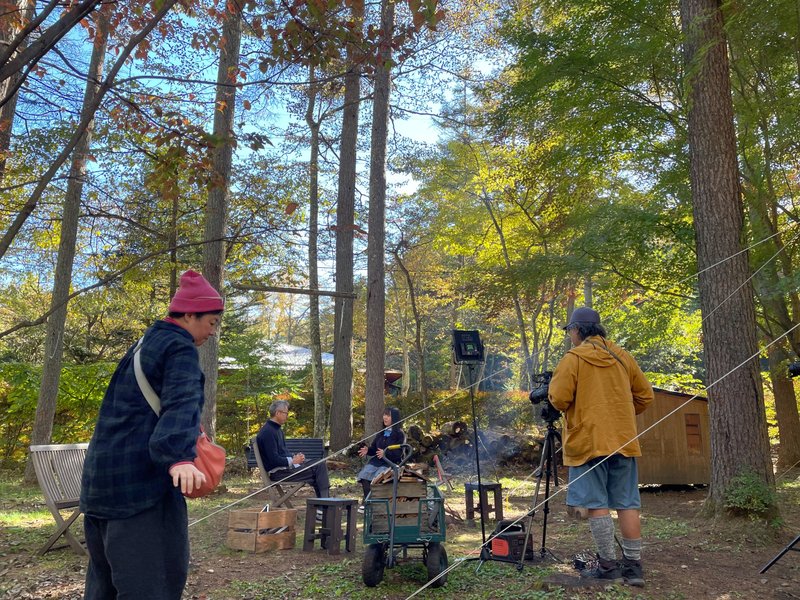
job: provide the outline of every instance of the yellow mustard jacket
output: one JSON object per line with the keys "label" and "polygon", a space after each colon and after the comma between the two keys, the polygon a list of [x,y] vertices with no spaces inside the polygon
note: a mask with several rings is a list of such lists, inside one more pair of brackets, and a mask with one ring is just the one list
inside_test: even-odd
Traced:
{"label": "yellow mustard jacket", "polygon": [[642,456],[638,440],[631,441],[637,434],[635,415],[644,411],[653,400],[653,390],[637,363],[627,352],[612,342],[600,336],[590,336],[564,356],[555,369],[549,388],[549,399],[553,406],[564,413],[563,449],[564,465],[579,466],[596,457],[618,453],[630,457]]}

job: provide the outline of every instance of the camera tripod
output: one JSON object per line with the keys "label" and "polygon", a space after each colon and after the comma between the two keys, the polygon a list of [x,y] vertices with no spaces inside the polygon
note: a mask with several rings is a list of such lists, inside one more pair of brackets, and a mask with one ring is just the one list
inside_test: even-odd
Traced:
{"label": "camera tripod", "polygon": [[533,507],[528,514],[525,539],[517,569],[521,569],[527,551],[540,490],[542,479],[545,479],[545,499],[543,505],[543,516],[541,546],[538,552],[538,559],[543,559],[549,555],[552,559],[559,561],[558,557],[546,547],[547,519],[550,511],[549,507],[550,485],[552,479],[554,486],[559,486],[556,458],[556,442],[561,443],[561,436],[554,425],[555,420],[547,419],[547,429],[542,448],[539,468],[535,471],[537,481],[533,498]]}

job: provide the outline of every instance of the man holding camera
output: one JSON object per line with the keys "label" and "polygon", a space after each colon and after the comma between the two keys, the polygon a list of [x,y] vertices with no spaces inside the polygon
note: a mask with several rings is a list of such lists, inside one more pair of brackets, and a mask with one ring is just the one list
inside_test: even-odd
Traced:
{"label": "man holding camera", "polygon": [[[564,463],[569,469],[568,505],[587,507],[589,514],[589,526],[598,552],[598,565],[582,571],[580,575],[611,582],[624,582],[636,586],[644,586],[641,555],[640,501],[636,457],[642,456],[637,437],[635,415],[644,411],[653,400],[653,390],[637,363],[627,352],[609,340],[598,313],[589,307],[575,309],[566,328],[573,346],[557,365],[549,386],[549,400],[554,407],[564,413],[563,449]],[[613,522],[609,509],[617,510],[622,536],[623,559],[617,562]]]}

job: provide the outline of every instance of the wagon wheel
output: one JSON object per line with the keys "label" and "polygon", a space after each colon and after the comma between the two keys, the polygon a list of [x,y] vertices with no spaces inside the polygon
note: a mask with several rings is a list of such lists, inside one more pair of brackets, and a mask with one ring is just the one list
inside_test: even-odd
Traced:
{"label": "wagon wheel", "polygon": [[376,543],[368,546],[366,549],[362,565],[362,577],[365,585],[369,587],[374,587],[378,585],[383,578],[386,561],[386,548],[384,544],[380,543]]}
{"label": "wagon wheel", "polygon": [[437,577],[446,570],[448,566],[448,560],[445,548],[439,542],[431,542],[428,546],[426,559],[425,563],[427,568],[428,577],[428,581],[436,580],[431,583],[431,587],[439,587],[444,586],[447,580],[447,574]]}

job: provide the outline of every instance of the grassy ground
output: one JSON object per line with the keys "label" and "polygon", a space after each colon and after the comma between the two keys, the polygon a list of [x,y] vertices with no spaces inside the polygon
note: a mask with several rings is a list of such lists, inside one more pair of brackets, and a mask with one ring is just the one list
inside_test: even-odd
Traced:
{"label": "grassy ground", "polygon": [[[257,477],[227,477],[225,492],[206,499],[189,501],[191,519],[213,515],[191,526],[192,565],[184,599],[207,600],[303,598],[406,599],[411,597],[474,600],[491,598],[621,600],[714,598],[720,600],[739,598],[800,598],[800,555],[790,552],[764,576],[757,570],[800,532],[800,479],[785,478],[779,489],[783,527],[752,521],[714,521],[699,516],[705,489],[643,489],[643,522],[647,586],[644,590],[622,586],[584,588],[576,586],[570,557],[591,547],[587,525],[567,515],[562,493],[552,499],[548,523],[547,548],[560,559],[529,562],[519,571],[514,564],[496,563],[461,562],[464,557],[474,556],[481,546],[481,528],[461,522],[448,523],[446,549],[453,569],[444,588],[420,590],[428,578],[421,562],[405,562],[385,572],[384,580],[375,588],[364,587],[361,574],[364,551],[359,527],[356,552],[332,557],[323,551],[302,552],[302,515],[299,519],[295,549],[252,554],[226,548],[227,510],[217,512],[261,487]],[[38,557],[36,553],[54,527],[38,489],[21,486],[17,477],[0,478],[0,598],[17,600],[42,599],[76,600],[81,598],[87,560],[66,548]],[[533,483],[507,471],[502,479],[506,517],[520,517],[532,504]],[[358,489],[351,472],[333,472],[333,489],[338,496],[358,498]],[[463,517],[464,513],[463,479],[446,495],[448,506]],[[238,504],[235,508],[260,507],[266,500],[263,492]],[[541,508],[533,528],[534,549],[541,547]],[[487,534],[494,530],[494,523],[488,522]],[[419,558],[420,551],[411,550],[412,557]]]}

